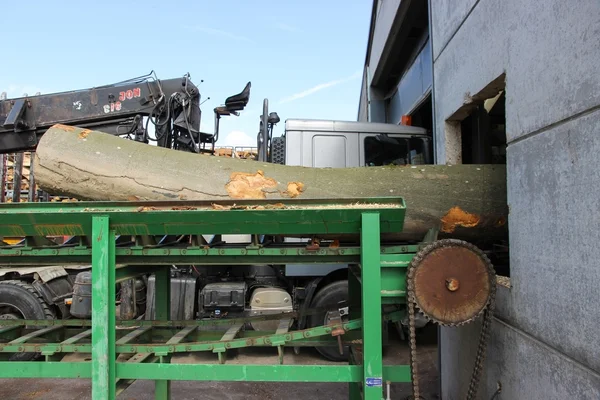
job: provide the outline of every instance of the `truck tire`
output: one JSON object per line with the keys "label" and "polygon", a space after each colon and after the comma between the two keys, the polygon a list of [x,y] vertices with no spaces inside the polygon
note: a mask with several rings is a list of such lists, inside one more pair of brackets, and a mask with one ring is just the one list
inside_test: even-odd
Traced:
{"label": "truck tire", "polygon": [[285,165],[285,137],[273,137],[272,140],[272,163]]}
{"label": "truck tire", "polygon": [[[48,305],[30,284],[16,280],[8,280],[6,281],[0,281],[0,319],[36,319],[40,320],[45,319],[54,319],[55,315]],[[37,357],[40,353],[16,353],[10,356],[10,361],[30,361]]]}
{"label": "truck tire", "polygon": [[[337,310],[339,301],[347,301],[348,293],[348,280],[341,280],[330,283],[319,290],[315,295],[311,303],[312,308],[328,307],[331,306],[331,310]],[[346,345],[343,349],[343,353],[341,355],[337,346],[327,347],[320,346],[315,348],[322,356],[331,361],[342,362],[348,360],[349,350]],[[328,323],[326,312],[311,315],[308,321],[309,327],[321,326]]]}

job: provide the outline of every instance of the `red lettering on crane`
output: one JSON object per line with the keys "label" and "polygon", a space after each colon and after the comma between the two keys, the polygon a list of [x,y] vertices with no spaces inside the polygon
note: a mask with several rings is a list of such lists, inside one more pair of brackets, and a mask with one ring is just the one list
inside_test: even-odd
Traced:
{"label": "red lettering on crane", "polygon": [[133,88],[135,89],[130,89],[126,91],[123,91],[119,93],[119,101],[132,100],[130,99],[142,97],[141,96],[141,88]]}

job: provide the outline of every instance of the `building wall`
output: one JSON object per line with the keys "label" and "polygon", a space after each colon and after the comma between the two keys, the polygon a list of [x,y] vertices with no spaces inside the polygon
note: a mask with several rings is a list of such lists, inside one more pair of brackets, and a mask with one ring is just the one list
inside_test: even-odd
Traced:
{"label": "building wall", "polygon": [[[432,85],[432,69],[431,42],[426,32],[416,38],[414,46],[404,50],[401,54],[390,52],[396,41],[402,41],[398,37],[397,27],[404,22],[410,22],[411,14],[407,11],[419,6],[420,0],[374,0],[376,8],[372,17],[372,34],[367,52],[360,97],[358,116],[358,121],[381,122],[399,124],[402,115],[411,113],[431,91]],[[400,58],[408,60],[398,79],[394,84],[384,87],[380,84],[374,85],[372,81],[375,75],[383,76],[385,68]]]}
{"label": "building wall", "polygon": [[375,0],[377,3],[377,8],[375,18],[375,24],[373,32],[373,37],[370,55],[370,62],[373,72],[380,61],[387,41],[396,16],[397,11],[402,0]]}
{"label": "building wall", "polygon": [[[596,286],[600,279],[600,232],[600,80],[596,71],[600,56],[600,3],[596,0],[580,0],[574,3],[554,0],[524,2],[520,0],[431,0],[437,163],[457,162],[454,142],[456,125],[447,121],[460,117],[460,111],[494,82],[506,86],[507,176],[510,239],[511,287],[500,294],[480,397],[489,400],[500,382],[503,389],[498,399],[600,399],[600,292]],[[478,333],[477,324],[464,327],[441,330],[442,399],[447,400],[465,398],[473,362],[463,362],[459,358],[472,353]]]}
{"label": "building wall", "polygon": [[386,122],[390,123],[399,124],[401,120],[402,115],[407,115],[416,107],[431,90],[432,80],[432,65],[430,41],[427,39],[425,43],[412,65],[409,67],[397,86],[395,92],[388,101],[386,109]]}

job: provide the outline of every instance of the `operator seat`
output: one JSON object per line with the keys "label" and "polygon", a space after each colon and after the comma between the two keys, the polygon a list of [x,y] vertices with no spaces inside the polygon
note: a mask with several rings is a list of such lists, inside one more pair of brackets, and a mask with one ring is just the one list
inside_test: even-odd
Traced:
{"label": "operator seat", "polygon": [[225,107],[230,111],[240,111],[244,109],[247,104],[249,100],[250,94],[251,82],[248,82],[242,92],[232,96],[228,97],[225,101]]}

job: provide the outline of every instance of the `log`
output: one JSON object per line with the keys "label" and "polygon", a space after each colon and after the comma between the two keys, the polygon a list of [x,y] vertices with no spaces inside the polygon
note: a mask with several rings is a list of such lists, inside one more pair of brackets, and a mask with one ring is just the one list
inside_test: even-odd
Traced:
{"label": "log", "polygon": [[504,165],[432,165],[343,168],[311,168],[221,157],[210,157],[143,144],[95,131],[56,124],[44,134],[39,143],[34,160],[37,181],[42,189],[53,195],[63,195],[85,200],[119,201],[144,200],[207,200],[216,202],[226,199],[322,199],[403,196],[407,205],[405,228],[398,238],[414,240],[421,240],[430,228],[440,228],[440,237],[452,237],[474,241],[503,239],[507,237],[507,224],[506,171]]}

